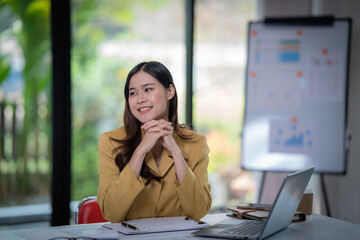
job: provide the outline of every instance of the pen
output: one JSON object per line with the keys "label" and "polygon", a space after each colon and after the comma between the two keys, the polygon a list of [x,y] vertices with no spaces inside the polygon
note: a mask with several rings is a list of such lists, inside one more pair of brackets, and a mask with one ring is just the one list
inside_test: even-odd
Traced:
{"label": "pen", "polygon": [[123,222],[121,223],[122,225],[123,226],[130,229],[137,231],[139,231],[139,229],[137,227],[127,223]]}
{"label": "pen", "polygon": [[[192,220],[197,223],[200,224],[205,224],[205,222],[198,220],[200,221],[198,221]],[[185,217],[185,220],[191,220],[193,219],[188,218],[190,217]]]}

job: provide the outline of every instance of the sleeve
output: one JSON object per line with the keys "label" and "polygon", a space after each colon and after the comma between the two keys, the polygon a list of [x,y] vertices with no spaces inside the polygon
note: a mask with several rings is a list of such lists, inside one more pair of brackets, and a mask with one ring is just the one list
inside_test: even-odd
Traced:
{"label": "sleeve", "polygon": [[206,138],[203,136],[199,149],[195,167],[192,169],[188,167],[184,178],[181,184],[177,186],[178,194],[181,204],[188,216],[193,219],[198,220],[206,215],[210,209],[212,202],[211,194],[210,193],[211,187],[208,181],[208,174],[207,169],[209,161],[208,155],[209,149],[206,142]]}
{"label": "sleeve", "polygon": [[115,153],[113,153],[114,147],[109,137],[105,132],[100,136],[98,145],[99,155],[99,185],[97,199],[104,218],[113,223],[123,221],[134,200],[145,187],[141,178],[142,177],[137,178],[128,164],[120,173],[115,161]]}

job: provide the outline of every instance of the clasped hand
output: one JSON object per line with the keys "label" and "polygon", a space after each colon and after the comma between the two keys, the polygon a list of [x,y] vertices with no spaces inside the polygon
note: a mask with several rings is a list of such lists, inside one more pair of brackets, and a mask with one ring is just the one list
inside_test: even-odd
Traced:
{"label": "clasped hand", "polygon": [[174,129],[171,122],[162,119],[160,120],[154,120],[144,123],[141,128],[145,131],[145,134],[142,140],[141,144],[144,150],[147,152],[151,151],[151,150],[155,145],[158,142],[171,153],[172,153],[177,150],[178,150],[178,146],[172,136],[173,131]]}

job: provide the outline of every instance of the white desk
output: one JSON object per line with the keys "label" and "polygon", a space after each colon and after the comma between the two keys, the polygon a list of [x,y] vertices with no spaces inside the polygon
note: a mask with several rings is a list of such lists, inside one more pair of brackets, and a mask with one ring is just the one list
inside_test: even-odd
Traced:
{"label": "white desk", "polygon": [[[266,239],[282,239],[286,240],[291,239],[297,240],[298,239],[324,239],[328,240],[335,239],[360,239],[360,225],[351,223],[320,215],[314,215],[304,222],[290,224],[290,226]],[[74,236],[77,234],[81,236],[83,231],[101,228],[102,223],[98,223],[94,224],[73,225],[36,229],[16,230],[0,232],[0,240],[22,240],[26,239],[37,240],[45,240],[55,236],[57,234],[62,233],[66,234],[68,233]],[[203,220],[210,224],[214,224],[229,217],[224,214],[208,214]],[[191,235],[189,232],[175,232],[167,235],[166,239],[189,239]],[[141,236],[123,237],[121,235],[121,239],[125,238],[128,239],[161,239],[165,233],[155,235],[151,234]],[[216,240],[216,238],[205,238],[199,237],[197,238],[193,237],[193,239],[209,239]],[[186,233],[189,237],[182,238]]]}

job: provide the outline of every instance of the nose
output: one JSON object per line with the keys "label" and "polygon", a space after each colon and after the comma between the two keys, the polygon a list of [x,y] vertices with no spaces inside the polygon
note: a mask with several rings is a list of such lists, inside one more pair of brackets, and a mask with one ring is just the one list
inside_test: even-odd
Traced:
{"label": "nose", "polygon": [[137,103],[140,104],[146,101],[145,97],[144,97],[143,93],[140,93],[138,94]]}

